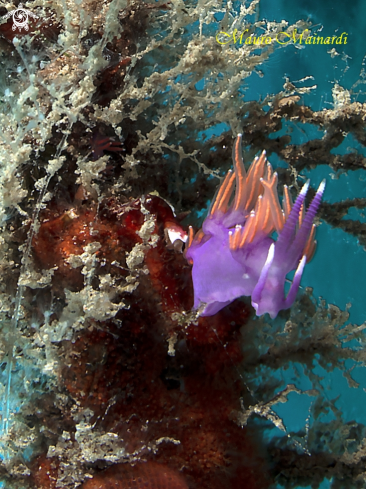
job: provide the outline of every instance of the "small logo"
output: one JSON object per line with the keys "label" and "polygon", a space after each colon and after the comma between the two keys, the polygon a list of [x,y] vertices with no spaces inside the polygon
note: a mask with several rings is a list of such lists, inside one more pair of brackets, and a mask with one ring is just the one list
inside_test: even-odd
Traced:
{"label": "small logo", "polygon": [[11,11],[6,14],[3,18],[8,19],[11,15],[13,18],[13,23],[12,30],[14,31],[18,28],[21,33],[22,28],[24,28],[26,32],[27,31],[29,30],[28,19],[30,15],[33,19],[38,19],[38,16],[37,16],[30,11],[25,9],[22,4],[23,3],[20,3],[17,9]]}

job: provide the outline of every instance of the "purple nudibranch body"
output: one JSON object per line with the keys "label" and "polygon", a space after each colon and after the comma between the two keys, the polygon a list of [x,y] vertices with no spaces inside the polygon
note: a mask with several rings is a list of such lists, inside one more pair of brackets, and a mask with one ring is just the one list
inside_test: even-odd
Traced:
{"label": "purple nudibranch body", "polygon": [[[272,319],[276,317],[279,311],[290,307],[295,299],[305,265],[312,257],[316,248],[314,218],[320,205],[325,186],[325,180],[321,184],[307,210],[305,208],[305,200],[309,185],[309,181],[305,183],[293,205],[288,188],[284,185],[284,196],[281,208],[277,192],[277,175],[263,152],[261,156],[255,159],[246,173],[242,158],[241,135],[239,134],[234,145],[233,152],[234,171],[229,171],[219,189],[201,229],[194,235],[191,227],[186,257],[193,265],[192,274],[194,290],[194,309],[198,309],[201,316],[209,316],[213,315],[240,296],[251,296],[252,304],[258,316],[268,312]],[[287,297],[284,288],[287,273],[296,270]],[[277,231],[277,241],[271,236]]]}

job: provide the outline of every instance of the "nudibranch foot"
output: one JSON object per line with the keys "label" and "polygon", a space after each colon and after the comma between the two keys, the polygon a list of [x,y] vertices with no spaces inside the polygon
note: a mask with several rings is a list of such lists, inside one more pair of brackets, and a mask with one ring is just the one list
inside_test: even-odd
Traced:
{"label": "nudibranch foot", "polygon": [[[315,196],[306,211],[305,200],[310,185],[307,181],[293,204],[288,187],[284,185],[282,207],[277,192],[278,176],[266,158],[266,152],[255,158],[247,173],[242,158],[241,135],[239,134],[234,144],[233,153],[234,172],[230,169],[218,190],[201,230],[195,236],[191,227],[185,258],[193,264],[192,275],[194,290],[194,309],[202,309],[201,316],[211,316],[240,296],[251,296],[253,305],[258,316],[268,312],[273,319],[280,310],[289,308],[295,299],[305,265],[311,260],[316,248],[314,218],[319,208],[325,188],[325,180],[321,183]],[[286,297],[284,290],[286,277],[291,271],[295,271],[291,288]],[[277,232],[277,241],[271,236]]]}

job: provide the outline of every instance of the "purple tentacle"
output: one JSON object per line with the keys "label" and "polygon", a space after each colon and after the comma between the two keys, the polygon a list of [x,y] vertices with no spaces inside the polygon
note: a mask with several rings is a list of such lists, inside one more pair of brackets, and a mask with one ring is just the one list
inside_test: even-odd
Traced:
{"label": "purple tentacle", "polygon": [[310,181],[308,180],[304,185],[301,190],[294,204],[282,230],[278,237],[277,244],[278,248],[286,247],[287,248],[292,241],[296,230],[302,205],[304,205],[306,196],[309,186]]}
{"label": "purple tentacle", "polygon": [[301,279],[304,268],[306,264],[306,256],[304,255],[300,261],[294,276],[293,281],[291,285],[291,287],[285,300],[283,305],[283,309],[286,309],[290,307],[295,300],[300,284]]}
{"label": "purple tentacle", "polygon": [[302,250],[305,245],[311,230],[315,216],[321,203],[321,200],[324,192],[325,186],[325,180],[323,180],[320,185],[306,213],[304,218],[300,229],[297,234],[293,243],[294,249]]}
{"label": "purple tentacle", "polygon": [[272,265],[274,259],[275,249],[275,245],[276,244],[272,243],[269,249],[266,261],[263,267],[259,278],[257,284],[254,289],[252,295],[252,304],[256,311],[257,315],[260,315],[267,311],[260,311],[263,304],[262,298],[263,292],[265,289],[269,272]]}

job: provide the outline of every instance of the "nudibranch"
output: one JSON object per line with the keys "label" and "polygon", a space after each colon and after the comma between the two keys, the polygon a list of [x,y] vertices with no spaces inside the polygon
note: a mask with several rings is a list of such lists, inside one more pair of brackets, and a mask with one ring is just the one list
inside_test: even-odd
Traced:
{"label": "nudibranch", "polygon": [[[309,185],[308,180],[293,203],[287,186],[284,186],[283,200],[281,208],[277,191],[278,178],[264,152],[252,162],[247,174],[242,158],[241,133],[234,144],[233,153],[234,172],[230,170],[221,184],[201,229],[194,235],[191,227],[185,256],[193,264],[192,275],[194,290],[194,308],[203,316],[211,316],[240,296],[249,296],[258,316],[268,312],[272,319],[276,317],[279,311],[290,307],[295,299],[305,265],[312,257],[316,248],[314,219],[320,204],[325,186],[325,180],[321,183],[307,210],[305,206],[305,200]],[[295,271],[290,289],[285,297],[285,284],[287,273]],[[277,239],[272,236],[276,231]]]}

